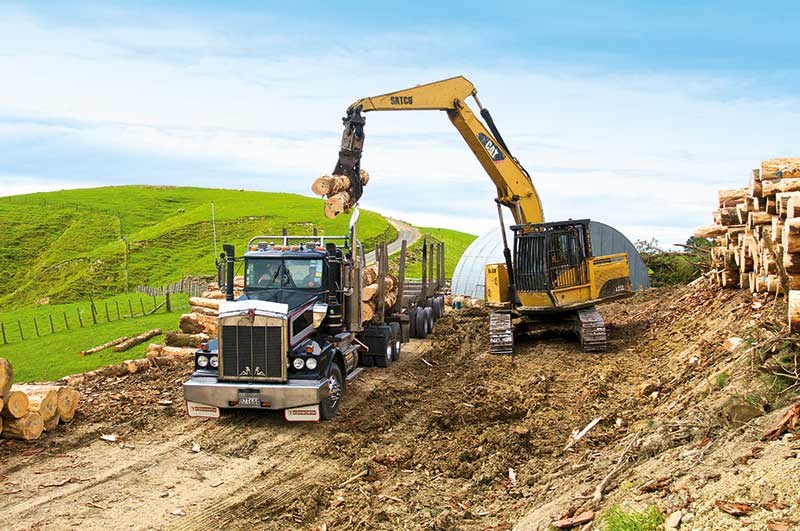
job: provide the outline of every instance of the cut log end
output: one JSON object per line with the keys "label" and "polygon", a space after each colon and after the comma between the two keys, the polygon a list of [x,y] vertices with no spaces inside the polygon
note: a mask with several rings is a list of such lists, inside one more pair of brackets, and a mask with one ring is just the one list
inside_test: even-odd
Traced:
{"label": "cut log end", "polygon": [[26,440],[34,440],[39,438],[44,428],[44,423],[41,416],[38,412],[29,412],[19,418],[11,419],[7,419],[4,423],[2,437],[7,438]]}

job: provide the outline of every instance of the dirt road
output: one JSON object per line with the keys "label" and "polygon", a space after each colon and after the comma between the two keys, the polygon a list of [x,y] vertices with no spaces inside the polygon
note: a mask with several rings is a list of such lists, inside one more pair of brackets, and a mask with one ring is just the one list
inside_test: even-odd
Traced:
{"label": "dirt road", "polygon": [[[595,486],[615,467],[625,441],[659,427],[656,414],[671,418],[702,400],[679,386],[679,378],[709,379],[704,370],[686,377],[685,352],[696,336],[703,353],[712,353],[710,327],[734,326],[745,310],[737,299],[708,306],[709,321],[691,321],[683,291],[655,290],[637,297],[634,305],[612,304],[603,310],[610,325],[610,351],[602,354],[583,353],[576,343],[558,338],[519,343],[515,357],[490,356],[486,339],[487,312],[468,308],[439,321],[431,339],[406,344],[401,360],[388,369],[368,369],[350,384],[338,418],[317,424],[287,424],[279,414],[235,413],[210,422],[183,417],[180,386],[190,367],[163,369],[83,385],[88,399],[75,423],[30,444],[0,440],[0,522],[10,529],[509,529],[527,513],[542,505],[541,514],[527,515],[523,529],[544,529],[554,517],[587,503]],[[673,429],[651,433],[656,446],[639,445],[641,460],[680,444],[695,444],[713,430],[678,439]],[[596,417],[604,419],[571,450],[564,449],[571,433]],[[669,473],[669,461],[660,468],[623,479],[637,482]],[[654,380],[661,383],[659,399],[642,395],[642,386]],[[102,434],[116,434],[116,443],[100,440]]]}

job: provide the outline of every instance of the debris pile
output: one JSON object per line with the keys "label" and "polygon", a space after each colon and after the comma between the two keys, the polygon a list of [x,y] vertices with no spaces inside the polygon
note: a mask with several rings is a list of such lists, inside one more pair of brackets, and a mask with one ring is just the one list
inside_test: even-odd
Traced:
{"label": "debris pile", "polygon": [[[349,177],[345,175],[323,175],[315,180],[312,184],[311,189],[314,194],[328,197],[324,209],[325,216],[332,219],[341,213],[347,213],[355,206],[356,200],[351,193],[352,185]],[[365,186],[369,181],[369,173],[365,170],[361,169],[359,173],[361,186]]]}
{"label": "debris pile", "polygon": [[13,367],[8,360],[0,357],[0,435],[5,438],[28,440],[38,439],[44,431],[54,431],[60,422],[67,423],[72,422],[80,400],[80,393],[70,386],[45,384],[37,385],[32,384],[18,385],[13,384]]}

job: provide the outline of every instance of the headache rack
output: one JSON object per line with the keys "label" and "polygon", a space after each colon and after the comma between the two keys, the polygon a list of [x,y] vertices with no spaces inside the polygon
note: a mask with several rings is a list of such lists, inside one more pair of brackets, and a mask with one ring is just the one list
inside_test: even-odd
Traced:
{"label": "headache rack", "polygon": [[319,235],[315,234],[307,235],[293,235],[283,234],[281,235],[261,235],[251,238],[248,243],[247,248],[256,245],[260,242],[265,242],[273,244],[279,244],[283,246],[288,246],[294,244],[305,244],[309,242],[313,242],[318,245],[324,247],[327,242],[343,242],[343,247],[350,248],[350,237],[347,235]]}

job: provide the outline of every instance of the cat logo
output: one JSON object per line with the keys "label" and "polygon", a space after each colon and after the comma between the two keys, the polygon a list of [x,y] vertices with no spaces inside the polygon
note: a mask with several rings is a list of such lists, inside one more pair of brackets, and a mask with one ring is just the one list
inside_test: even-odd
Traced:
{"label": "cat logo", "polygon": [[494,141],[484,134],[479,132],[477,136],[479,140],[490,156],[495,163],[505,160],[505,156],[501,150],[495,145]]}
{"label": "cat logo", "polygon": [[390,96],[390,105],[413,105],[413,96]]}

